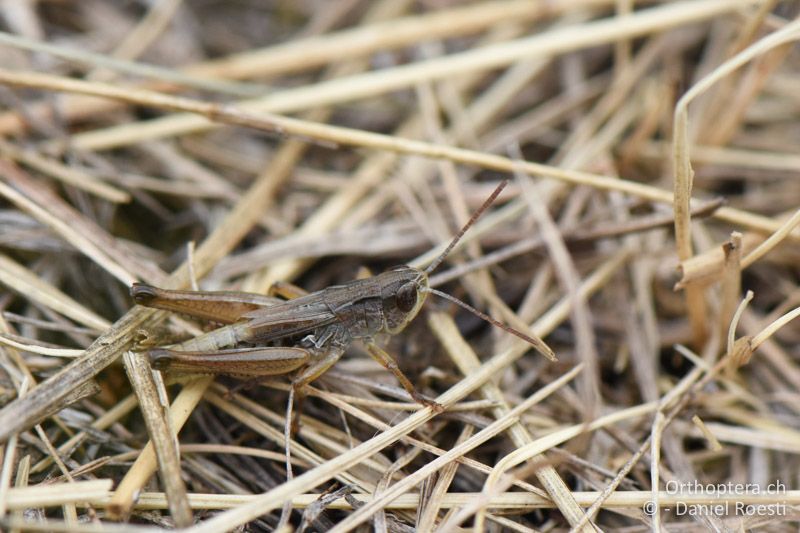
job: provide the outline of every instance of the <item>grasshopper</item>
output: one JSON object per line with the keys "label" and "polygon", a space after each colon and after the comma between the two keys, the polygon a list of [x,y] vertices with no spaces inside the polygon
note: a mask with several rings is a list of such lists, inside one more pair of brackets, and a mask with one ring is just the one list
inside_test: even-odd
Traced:
{"label": "grasshopper", "polygon": [[[429,287],[428,276],[447,256],[464,234],[495,199],[507,182],[503,181],[458,233],[443,252],[424,270],[408,266],[399,266],[374,276],[327,288],[289,300],[237,291],[173,291],[136,283],[131,288],[131,294],[136,304],[180,313],[225,324],[220,328],[168,348],[158,348],[147,351],[153,369],[199,374],[222,374],[251,379],[293,373],[292,386],[299,401],[303,396],[303,388],[327,371],[342,355],[350,343],[357,339],[364,342],[370,355],[391,372],[416,402],[439,410],[438,404],[422,396],[398,367],[393,358],[371,340],[379,333],[396,334],[415,318],[429,293],[436,294],[462,306],[495,325],[525,340],[551,358],[552,352],[543,342],[502,324],[460,300]],[[263,345],[277,342],[287,344],[281,347]]]}

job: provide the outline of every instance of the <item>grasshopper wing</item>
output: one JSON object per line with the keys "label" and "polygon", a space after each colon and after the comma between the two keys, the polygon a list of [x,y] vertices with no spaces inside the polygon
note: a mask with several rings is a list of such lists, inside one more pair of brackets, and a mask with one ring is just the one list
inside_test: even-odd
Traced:
{"label": "grasshopper wing", "polygon": [[266,342],[300,335],[304,333],[312,333],[315,329],[333,324],[338,321],[337,317],[317,292],[271,307],[254,310],[244,314],[241,318],[247,320],[253,336],[252,342]]}

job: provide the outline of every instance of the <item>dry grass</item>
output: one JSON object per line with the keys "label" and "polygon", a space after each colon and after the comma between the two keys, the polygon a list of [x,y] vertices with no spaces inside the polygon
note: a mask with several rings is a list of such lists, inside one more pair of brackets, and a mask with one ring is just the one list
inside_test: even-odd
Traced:
{"label": "dry grass", "polygon": [[[727,0],[643,3],[620,0],[437,2],[118,2],[2,2],[0,149],[0,281],[8,290],[0,300],[0,528],[5,530],[108,531],[162,528],[347,531],[365,524],[378,531],[503,531],[692,528],[794,528],[800,517],[800,405],[798,252],[797,55],[800,28],[792,2]],[[434,297],[402,334],[381,341],[418,388],[446,408],[442,414],[411,402],[396,380],[354,343],[345,358],[312,385],[299,433],[286,440],[288,380],[283,376],[243,388],[229,378],[160,376],[133,347],[199,334],[202,324],[130,304],[127,288],[137,280],[169,288],[232,289],[263,293],[279,280],[313,291],[400,263],[427,265],[504,176],[513,180],[431,279],[432,283],[553,346],[558,362]],[[715,493],[698,492],[695,483],[717,485]]]}

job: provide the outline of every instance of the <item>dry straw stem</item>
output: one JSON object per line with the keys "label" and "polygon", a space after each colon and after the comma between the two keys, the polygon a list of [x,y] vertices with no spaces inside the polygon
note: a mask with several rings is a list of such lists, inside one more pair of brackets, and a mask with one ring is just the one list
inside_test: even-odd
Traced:
{"label": "dry straw stem", "polygon": [[[686,260],[679,263],[677,268],[680,275],[679,281],[675,284],[674,289],[679,290],[691,284],[706,284],[716,281],[722,272],[725,265],[726,257],[724,245],[716,246],[705,252],[697,254]],[[748,254],[760,244],[765,241],[766,237],[760,234],[749,232],[743,235],[741,244],[742,254]]]}
{"label": "dry straw stem", "polygon": [[[718,147],[703,145],[694,145],[689,154],[691,162],[728,167],[775,170],[780,171],[800,171],[800,156],[794,153],[782,152],[771,150],[754,150],[732,147]],[[668,153],[670,148],[667,144],[658,142],[645,142],[639,149],[639,155],[650,158],[661,159]]]}
{"label": "dry straw stem", "polygon": [[[627,410],[620,411],[600,418],[583,426],[576,426],[555,432],[511,453],[496,465],[497,472],[487,480],[483,494],[491,493],[491,486],[497,484],[499,477],[503,472],[529,457],[533,456],[554,445],[553,440],[568,440],[578,435],[577,430],[591,431],[630,416],[637,416],[655,411],[656,416],[653,422],[653,432],[650,439],[645,442],[630,461],[615,479],[593,504],[582,520],[573,526],[573,530],[578,530],[590,519],[612,494],[621,479],[647,450],[651,442],[658,444],[663,427],[681,410],[682,405],[674,405],[679,401],[685,401],[689,396],[685,393],[693,386],[703,373],[698,368],[691,372],[677,385],[673,388],[658,402],[649,402]],[[667,416],[659,416],[665,409],[672,409]],[[713,375],[713,371],[706,376],[707,381]],[[653,486],[658,486],[657,477]],[[656,458],[651,461],[657,465]]]}
{"label": "dry straw stem", "polygon": [[697,414],[692,417],[692,422],[704,436],[709,445],[710,449],[717,451],[721,451],[723,448],[719,441],[711,431],[705,423]]}
{"label": "dry straw stem", "polygon": [[[587,185],[600,190],[621,192],[659,203],[673,203],[673,195],[666,190],[629,180],[585,172],[565,170],[557,167],[525,161],[517,162],[509,158],[480,152],[347,128],[327,125],[263,113],[254,114],[236,107],[212,104],[192,99],[175,97],[143,90],[119,89],[113,86],[29,72],[16,72],[0,69],[0,82],[16,85],[87,94],[118,99],[150,106],[194,112],[215,121],[298,136],[302,138],[422,156],[437,159],[447,159],[459,163],[509,173],[518,168],[529,174],[551,178],[576,185]],[[775,232],[781,224],[770,218],[730,207],[720,207],[714,214],[715,218],[761,232]]]}
{"label": "dry straw stem", "polygon": [[149,526],[140,526],[129,524],[116,524],[107,522],[87,523],[74,523],[69,521],[47,520],[43,519],[35,522],[27,519],[12,518],[8,519],[0,520],[1,525],[13,531],[38,531],[50,533],[150,533],[163,532],[164,528]]}
{"label": "dry straw stem", "polygon": [[[577,24],[524,38],[408,65],[366,73],[275,93],[260,99],[240,102],[241,108],[248,111],[287,113],[347,102],[413,86],[421,82],[441,79],[501,67],[522,59],[544,58],[559,54],[664,30],[694,22],[699,22],[754,4],[746,0],[700,0],[672,3],[640,11],[628,16]],[[206,130],[214,125],[203,118],[189,115],[178,115],[131,125],[125,125],[73,135],[70,145],[76,149],[100,150],[129,145],[160,137],[180,135]]]}
{"label": "dry straw stem", "polygon": [[[765,239],[759,235],[748,234],[744,236],[740,253],[745,255],[741,260],[741,270],[748,268],[776,247],[783,241],[792,237],[792,233],[800,223],[800,210],[798,210]],[[680,263],[679,268],[681,278],[675,288],[684,288],[690,284],[698,281],[702,282],[711,279],[716,279],[723,270],[727,256],[722,249],[717,248],[705,253],[696,255]]]}
{"label": "dry straw stem", "polygon": [[[109,514],[112,519],[122,519],[130,513],[136,495],[155,472],[158,465],[158,457],[151,439],[142,450],[133,464],[117,487],[109,507]],[[170,406],[168,414],[169,418],[166,424],[171,430],[167,435],[160,433],[160,438],[166,438],[173,439],[183,426],[213,380],[213,376],[207,376],[190,381],[185,385]]]}
{"label": "dry straw stem", "polygon": [[[651,436],[640,448],[634,457],[638,460],[649,446],[651,450],[651,484],[653,488],[651,500],[655,506],[654,525],[660,525],[659,505],[665,503],[658,489],[660,477],[660,443],[664,429],[685,407],[691,397],[692,392],[698,392],[718,375],[721,369],[729,365],[732,360],[739,357],[738,350],[729,346],[726,356],[720,359],[714,366],[709,368],[705,361],[695,356],[687,349],[680,346],[678,351],[691,359],[697,366],[690,372],[655,405],[656,415],[652,423]],[[800,437],[800,433],[778,426],[779,432],[753,432],[743,428],[726,426],[719,424],[706,424],[706,428],[719,440],[730,440],[740,444],[746,442],[751,446],[762,447],[774,447],[783,451],[796,450]],[[748,291],[747,295],[738,308],[731,325],[731,336],[745,306],[752,298],[752,292]],[[783,502],[783,491],[768,496],[769,501]],[[800,307],[796,311],[782,318],[782,322],[791,319],[800,314]],[[750,337],[745,337],[736,342],[743,341],[750,347]],[[604,490],[603,498],[609,497],[611,493]],[[626,465],[625,471],[630,467]],[[597,508],[593,505],[595,512]]]}
{"label": "dry straw stem", "polygon": [[[109,257],[107,253],[93,242],[61,219],[52,215],[47,209],[31,200],[5,183],[0,181],[0,194],[19,208],[52,229],[63,238],[77,249],[92,259],[99,265],[122,282],[128,284],[132,283],[136,278],[126,269]],[[9,163],[0,161],[0,168],[7,172]]]}
{"label": "dry straw stem", "polygon": [[384,51],[406,46],[425,40],[432,41],[453,36],[472,34],[509,21],[517,22],[557,15],[565,9],[608,5],[610,0],[582,0],[574,2],[547,2],[524,0],[502,0],[463,6],[456,6],[423,15],[398,18],[385,22],[378,22],[338,32],[296,40],[264,49],[246,52],[191,68],[189,72],[204,76],[242,79],[258,73],[259,78],[306,70],[347,58],[363,57],[377,51]]}
{"label": "dry straw stem", "polygon": [[[0,457],[2,457],[2,466],[0,469],[0,518],[4,517],[7,511],[8,507],[6,502],[14,464],[17,452],[17,446],[18,434],[13,434],[9,439]],[[23,380],[18,389],[18,395],[23,396],[27,392],[30,382],[26,376]]]}
{"label": "dry straw stem", "polygon": [[751,350],[755,350],[763,343],[773,336],[777,330],[784,326],[799,316],[800,316],[800,307],[798,307],[780,317],[766,327],[759,333],[753,337],[749,342]]}
{"label": "dry straw stem", "polygon": [[518,416],[565,384],[580,372],[580,367],[576,367],[561,378],[540,389],[533,395],[510,410],[491,424],[452,448],[443,455],[435,459],[413,473],[408,475],[368,503],[358,509],[333,528],[331,532],[343,532],[364,522],[375,512],[395,497],[414,487],[424,479],[477,446],[508,428],[512,424],[518,421]]}
{"label": "dry straw stem", "polygon": [[627,460],[623,466],[601,492],[586,510],[584,518],[580,523],[575,525],[572,529],[576,530],[595,518],[600,509],[607,505],[607,501],[616,494],[619,494],[618,487],[629,474],[634,467],[649,449],[650,442],[648,438]]}
{"label": "dry straw stem", "polygon": [[[741,445],[749,447],[759,448],[787,453],[796,453],[800,444],[800,432],[781,427],[766,428],[760,427],[751,428],[713,422],[707,422],[706,427],[714,436],[719,441],[734,445]],[[687,432],[693,436],[701,436],[700,431]]]}
{"label": "dry straw stem", "polygon": [[15,400],[0,410],[0,442],[6,441],[11,434],[29,428],[43,419],[65,400],[116,359],[125,348],[129,346],[136,331],[155,323],[154,314],[151,310],[134,309],[117,322],[91,345],[84,356],[75,360],[57,373],[37,386],[26,396]]}
{"label": "dry straw stem", "polygon": [[[442,508],[443,501],[457,473],[459,464],[456,460],[444,467],[438,476],[432,476],[424,480],[420,489],[419,505],[416,510],[416,526],[419,531],[431,531]],[[462,429],[455,444],[460,445],[474,434],[475,426],[468,425]]]}
{"label": "dry straw stem", "polygon": [[[480,369],[480,363],[474,352],[461,338],[451,319],[440,313],[431,316],[431,326],[461,372],[467,376]],[[568,489],[556,472],[554,468],[546,462],[536,472],[537,477],[573,526],[583,520],[583,513],[572,506],[573,500]],[[627,258],[628,252],[623,250],[610,259],[587,278],[577,291],[578,298],[587,298],[607,281],[609,277]],[[563,299],[539,320],[531,332],[536,337],[544,337],[569,315],[575,301],[571,296]],[[501,402],[501,406],[494,409],[495,417],[500,418],[506,415],[509,410],[503,394],[494,382],[488,382],[482,386],[481,391],[486,398]],[[509,433],[515,446],[521,448],[529,445],[534,440],[527,429],[522,423],[516,423],[511,426]],[[528,346],[514,338],[514,343],[508,352],[510,358],[509,365],[526,351]]]}
{"label": "dry straw stem", "polygon": [[[432,328],[463,375],[469,375],[479,369],[481,364],[477,356],[469,345],[461,338],[455,325],[450,317],[441,313],[431,314],[430,323]],[[552,466],[546,464],[536,472],[537,477],[553,500],[557,502],[575,502],[568,489]],[[481,386],[481,393],[488,399],[498,401],[501,405],[492,411],[496,419],[501,419],[510,412],[510,408],[507,404],[501,390],[492,380]],[[509,428],[509,436],[516,447],[524,447],[533,441],[531,434],[523,424],[516,422]],[[572,506],[559,505],[570,523],[574,524],[582,518],[582,513],[579,509],[576,513]],[[515,359],[522,355],[521,343],[516,343],[509,351]],[[544,336],[544,333],[535,332],[534,334]]]}
{"label": "dry straw stem", "polygon": [[140,410],[144,418],[155,454],[158,461],[160,476],[169,500],[170,514],[178,527],[187,527],[193,523],[193,519],[186,495],[186,488],[181,475],[180,457],[177,448],[176,429],[171,426],[159,400],[157,389],[149,364],[143,354],[126,351],[123,355],[123,360],[128,377],[138,398]]}
{"label": "dry straw stem", "polygon": [[[285,461],[285,454],[257,448],[233,445],[217,444],[184,444],[179,447],[180,454],[223,454],[246,455],[256,457],[260,457],[275,461]],[[295,466],[309,467],[309,463],[301,459],[293,457],[292,462]]]}
{"label": "dry straw stem", "polygon": [[[502,475],[513,466],[535,458],[540,455],[539,451],[531,452],[529,444],[510,453],[498,461],[485,481],[482,493],[487,496],[497,492],[496,487]],[[538,397],[539,401],[571,380],[583,370],[585,365],[581,364],[544,387],[539,389],[535,395],[521,405],[529,401],[533,402],[534,397]],[[449,523],[452,527],[469,517],[472,513],[476,513],[474,529],[481,532],[485,518],[486,509],[481,499],[476,499],[476,505],[471,508],[467,507],[458,515],[458,519],[454,519]],[[513,482],[513,476],[504,484],[510,486]],[[515,411],[517,407],[508,411],[508,413]],[[447,530],[444,524],[441,531]],[[546,461],[542,461],[542,468]],[[468,512],[463,512],[468,509]]]}
{"label": "dry straw stem", "polygon": [[[273,426],[282,427],[286,420],[253,402],[237,396],[237,404],[228,401],[215,393],[207,393],[206,399],[238,421],[263,436],[278,446],[283,446],[284,438],[282,431]],[[335,429],[327,425],[324,429],[311,431],[304,428],[300,428],[300,435],[308,439],[314,446],[318,446],[325,450],[330,450],[334,456],[345,451],[343,446],[325,435],[326,431],[336,433]],[[312,449],[293,440],[291,444],[292,456],[300,458],[314,465],[325,464],[325,458]],[[343,484],[360,487],[366,492],[374,491],[374,484],[357,475],[344,471],[336,476]],[[361,464],[378,472],[383,472],[388,464],[366,458]],[[320,427],[311,420],[304,420],[304,424]],[[270,420],[272,425],[265,422],[262,418]]]}
{"label": "dry straw stem", "polygon": [[[182,3],[180,0],[169,0],[152,5],[149,9],[130,32],[115,47],[111,53],[114,58],[134,58],[140,55],[166,30]],[[96,71],[91,75],[99,75]]]}
{"label": "dry straw stem", "polygon": [[[31,455],[25,455],[17,465],[17,471],[15,481],[15,488],[23,488],[28,486],[29,482]],[[12,512],[12,517],[15,519],[22,519],[24,516],[24,511],[18,510]],[[16,531],[12,530],[12,533],[17,533]]]}
{"label": "dry straw stem", "polygon": [[[352,404],[340,400],[338,396],[322,391],[315,391],[315,395],[327,401],[332,405],[351,415],[377,429],[383,431],[389,430],[391,426],[374,417],[368,413],[356,408]],[[443,449],[410,436],[406,436],[401,439],[401,441],[438,456],[443,455],[447,451]],[[480,472],[487,474],[492,471],[491,467],[467,457],[456,458],[454,462],[461,464]],[[544,497],[545,492],[526,482],[522,481],[515,481],[515,485],[527,491],[543,495]],[[452,413],[452,408],[447,410]]]}
{"label": "dry straw stem", "polygon": [[793,230],[800,224],[800,209],[777,230],[742,259],[742,269],[747,268],[757,261],[790,235]]}
{"label": "dry straw stem", "polygon": [[658,409],[653,418],[651,426],[650,439],[650,484],[652,488],[652,501],[654,505],[654,509],[652,515],[652,526],[654,531],[659,531],[662,529],[661,520],[660,502],[657,496],[661,474],[659,466],[661,463],[661,440],[666,423],[666,418],[662,409]]}
{"label": "dry straw stem", "polygon": [[[474,99],[474,93],[483,81],[483,77],[478,73],[439,83],[438,99],[442,101],[440,107],[450,117],[452,124],[447,131],[440,131],[429,116],[435,114],[425,106],[420,112],[412,114],[395,132],[396,137],[419,137],[430,134],[446,143],[474,145],[478,135],[490,129],[493,123],[507,106],[536,79],[547,62],[535,59],[514,65],[497,78]],[[449,240],[447,226],[440,211],[435,202],[425,201],[431,195],[427,192],[422,194],[422,201],[426,204],[423,210],[409,193],[406,186],[427,190],[427,181],[433,179],[437,173],[444,172],[444,177],[453,174],[453,165],[448,162],[435,162],[414,158],[402,160],[391,154],[381,154],[389,157],[371,157],[365,160],[360,168],[366,169],[384,166],[385,170],[372,170],[372,179],[367,172],[360,181],[376,182],[386,174],[394,174],[403,179],[398,184],[396,180],[378,185],[374,191],[361,201],[354,212],[349,212],[339,204],[339,216],[326,219],[331,220],[346,216],[341,225],[348,228],[357,227],[379,214],[398,194],[415,219],[423,228],[434,227],[437,231],[425,231],[431,240]],[[490,33],[477,44],[482,45],[506,40],[517,35],[522,30],[516,27],[512,33],[498,29]],[[450,185],[450,178],[446,178],[445,190],[450,199],[454,194]],[[399,170],[391,170],[394,165],[400,165]],[[423,95],[430,91],[421,90],[418,94]],[[353,205],[358,198],[350,197]],[[329,212],[334,209],[322,209]],[[285,268],[281,272],[292,270]],[[322,231],[329,230],[323,226]]]}
{"label": "dry straw stem", "polygon": [[[77,492],[71,494],[65,490],[66,484],[19,488],[12,488],[9,497],[10,510],[57,506],[66,501],[83,502],[94,507],[103,508],[108,505],[110,480],[91,480],[67,485]],[[691,494],[677,494],[673,492],[657,492],[657,498],[662,506],[673,506],[680,502],[688,505],[701,504],[728,503],[732,505],[738,502],[748,504],[784,502],[788,505],[800,505],[800,490],[788,490],[777,495]],[[490,496],[486,505],[492,511],[525,512],[535,509],[551,509],[555,506],[549,498],[528,492],[504,492]],[[188,497],[192,508],[198,510],[220,510],[231,509],[250,502],[259,496],[244,494],[212,494],[190,493]],[[603,509],[638,510],[645,503],[652,501],[653,495],[652,491],[616,491],[605,500]],[[451,492],[444,495],[440,502],[443,509],[459,509],[480,497],[483,493],[465,492]],[[160,492],[142,492],[136,505],[137,510],[158,510],[167,508],[166,494]],[[398,511],[405,510],[414,511],[419,505],[419,496],[415,494],[403,494],[384,505],[386,510]],[[319,493],[305,493],[292,498],[292,506],[299,509],[307,508],[320,498]],[[597,499],[600,493],[596,491],[574,491],[573,495],[580,506],[588,506]],[[353,506],[343,497],[329,503],[328,508],[338,510],[352,510]],[[369,503],[374,498],[368,494],[352,494],[353,499],[359,503]],[[55,496],[48,494],[49,489],[54,489]],[[115,524],[106,524],[112,529]],[[36,490],[47,490],[38,494]],[[25,522],[29,525],[36,525],[31,522]]]}
{"label": "dry straw stem", "polygon": [[1,166],[3,175],[8,185],[16,189],[21,197],[18,201],[11,198],[18,206],[106,270],[113,276],[123,281],[134,278],[132,272],[151,283],[162,283],[167,276],[155,265],[139,255],[136,250],[112,235],[97,222],[66,201],[45,184],[29,175],[11,162],[7,162]]}
{"label": "dry straw stem", "polygon": [[581,526],[587,521],[594,518],[599,509],[604,506],[607,499],[613,496],[622,480],[649,449],[655,449],[651,454],[651,480],[652,485],[651,500],[656,507],[657,516],[659,503],[658,483],[660,472],[653,472],[652,469],[658,470],[660,463],[652,456],[660,456],[660,442],[662,431],[685,407],[691,396],[690,392],[697,392],[715,377],[717,373],[724,365],[725,357],[713,368],[709,369],[703,360],[697,357],[684,347],[678,345],[677,351],[690,359],[696,366],[681,379],[682,380],[673,386],[657,401],[642,405],[650,405],[655,413],[651,426],[650,436],[646,439],[592,504],[582,521],[573,528]]}
{"label": "dry straw stem", "polygon": [[[307,146],[298,140],[294,139],[283,144],[276,155],[274,163],[264,170],[264,172],[281,176],[284,180],[288,180],[294,173]],[[364,23],[386,20],[401,15],[407,7],[404,2],[383,2],[375,4],[363,17]],[[290,280],[291,276],[272,278],[266,273],[251,269],[251,273],[243,284],[243,289],[261,293],[268,291],[274,282]],[[324,71],[323,80],[333,79],[362,71],[368,67],[364,61],[352,61],[334,63]],[[314,121],[326,122],[330,116],[332,110],[328,108],[314,108],[302,117]],[[354,186],[344,190],[353,194],[352,198],[356,198],[360,187]],[[318,220],[313,216],[306,228],[314,226]],[[324,208],[316,210],[318,215],[325,211]],[[304,232],[296,229],[295,234],[300,235]],[[342,213],[333,218],[338,219]],[[383,174],[380,172],[375,175]]]}
{"label": "dry straw stem", "polygon": [[9,510],[19,510],[58,506],[70,503],[77,504],[107,501],[113,484],[111,479],[98,479],[86,481],[77,481],[70,483],[44,484],[9,489],[6,495],[5,502]]}
{"label": "dry straw stem", "polygon": [[572,308],[571,323],[575,331],[576,350],[580,356],[586,369],[580,380],[580,391],[588,408],[584,415],[587,420],[593,419],[601,406],[600,379],[598,364],[598,356],[595,346],[595,338],[587,300],[581,297],[579,293],[580,277],[574,262],[567,249],[563,237],[540,196],[537,186],[530,177],[517,171],[517,180],[522,187],[524,197],[539,227],[549,255],[552,259],[558,281],[570,298]]}
{"label": "dry straw stem", "polygon": [[[372,52],[414,45],[422,39],[430,40],[472,34],[503,22],[539,18],[545,15],[555,15],[566,8],[609,4],[611,0],[582,0],[578,2],[532,2],[528,0],[508,0],[499,2],[487,2],[474,6],[456,7],[420,15],[395,19],[388,23],[378,22],[348,30],[302,39],[197,64],[180,71],[113,59],[103,55],[46,44],[0,32],[0,40],[12,46],[43,52],[76,62],[158,80],[171,81],[187,87],[195,87],[218,92],[242,95],[265,92],[268,88],[255,85],[222,81],[213,78],[240,78],[275,76],[337,61],[344,57],[366,56]],[[107,112],[118,103],[72,96],[64,102],[61,111],[66,118],[74,120],[90,115]],[[13,113],[0,116],[0,133],[14,134],[27,126]],[[28,111],[37,116],[49,112],[44,105],[35,105]],[[171,90],[175,87],[154,87],[149,83],[148,88]]]}
{"label": "dry straw stem", "polygon": [[[776,371],[781,375],[793,390],[800,389],[800,373],[783,345],[776,339],[767,338],[759,345],[760,353],[763,358],[765,363],[775,367]],[[742,315],[741,324],[747,335],[736,340],[739,344],[746,342],[744,349],[750,354],[749,342],[754,335],[760,334],[763,330],[763,320],[755,313],[749,310]]]}
{"label": "dry straw stem", "polygon": [[[147,64],[132,62],[104,55],[47,43],[0,31],[0,44],[46,54],[72,62],[142,77],[147,77],[164,82],[173,82],[185,87],[191,87],[240,96],[250,96],[264,91],[265,87],[211,79],[204,79],[191,74]],[[110,110],[107,105],[98,107],[96,102],[85,102],[72,99],[65,103],[65,116],[71,119],[77,119],[89,113],[96,113]],[[27,127],[10,113],[0,116],[0,132],[7,134],[17,133]],[[168,91],[176,89],[165,84],[150,83],[150,87]],[[45,111],[40,107],[35,106],[30,110],[35,116]]]}
{"label": "dry straw stem", "polygon": [[[598,418],[587,424],[578,424],[557,430],[535,440],[523,448],[512,453],[509,459],[502,462],[498,473],[502,473],[505,468],[526,460],[539,456],[552,448],[556,447],[585,433],[595,431],[614,424],[653,413],[658,409],[659,404],[655,402],[642,404],[607,415]],[[582,527],[586,520],[582,520],[573,525],[576,529]],[[479,503],[485,495],[483,491],[477,496]],[[471,510],[475,511],[484,506],[482,502]],[[569,494],[574,498],[574,492]]]}
{"label": "dry straw stem", "polygon": [[86,191],[99,197],[114,203],[125,203],[130,201],[131,197],[128,193],[107,184],[99,180],[94,176],[90,174],[65,165],[54,159],[45,157],[34,151],[22,149],[10,143],[0,140],[0,155],[19,162],[46,175],[50,176],[67,184]]}
{"label": "dry straw stem", "polygon": [[[24,294],[29,299],[66,316],[77,322],[97,331],[104,331],[110,326],[109,322],[83,306],[23,266],[4,255],[0,254],[0,282],[20,294]],[[0,182],[0,192],[7,186]]]}
{"label": "dry straw stem", "polygon": [[[117,422],[137,407],[138,401],[133,393],[120,401],[102,415],[92,422],[90,429],[105,430],[113,424]],[[75,447],[87,437],[87,429],[75,434],[57,448],[58,456],[63,456],[75,449]],[[41,472],[46,468],[50,466],[53,460],[52,458],[48,457],[43,459],[31,468],[31,473],[36,474]]]}
{"label": "dry straw stem", "polygon": [[741,269],[742,247],[743,238],[740,232],[732,232],[729,242],[723,245],[724,260],[722,274],[722,291],[719,318],[719,331],[724,335],[732,324],[741,291]]}
{"label": "dry straw stem", "polygon": [[24,343],[9,337],[8,335],[0,334],[0,344],[11,346],[30,353],[36,353],[41,355],[45,355],[57,357],[63,357],[72,358],[81,356],[84,352],[84,350],[57,348],[42,346],[36,344]]}
{"label": "dry straw stem", "polygon": [[[682,262],[693,256],[690,229],[690,209],[693,176],[689,156],[688,106],[695,99],[710,89],[715,84],[745,64],[777,47],[800,38],[800,20],[789,23],[779,30],[765,37],[743,50],[715,69],[691,88],[679,100],[674,111],[674,124],[673,155],[675,178],[674,183],[675,237],[678,256]],[[687,307],[695,341],[699,346],[705,342],[706,331],[706,303],[702,288],[694,285],[688,285],[686,289]]]}
{"label": "dry straw stem", "polygon": [[[563,232],[563,236],[568,244],[575,245],[596,241],[605,238],[633,234],[665,226],[671,226],[674,220],[673,216],[667,213],[635,218],[630,218],[620,223],[605,224],[599,223],[589,228]],[[446,271],[430,276],[430,285],[435,287],[459,278],[465,273],[470,271],[499,263],[527,252],[539,249],[545,245],[541,235],[522,239],[505,247],[489,253],[478,259],[455,266]],[[722,199],[695,206],[692,211],[693,217],[709,217],[722,205]]]}
{"label": "dry straw stem", "polygon": [[[426,82],[416,86],[416,95],[420,102],[421,115],[426,135],[439,144],[451,144],[439,114],[446,112],[455,122],[450,130],[458,136],[460,126],[469,120],[468,115],[471,109],[459,104],[461,99],[454,95],[460,94],[451,82],[439,84],[443,102],[439,104],[432,83]],[[456,167],[453,162],[443,160],[435,162],[435,167],[441,176],[450,213],[454,216],[455,225],[462,228],[470,218],[471,214],[460,186]],[[462,283],[474,300],[481,301],[480,295],[489,295],[486,299],[493,313],[503,312],[506,320],[512,322],[512,327],[520,327],[513,322],[518,318],[496,295],[493,281],[488,271],[484,269],[464,277]],[[431,205],[428,216],[423,212],[415,219],[431,221],[420,225],[424,228],[430,227],[437,240],[445,240],[452,235],[436,203],[430,201],[431,195],[427,191],[422,195],[422,202]],[[544,64],[541,60],[519,64],[525,70],[517,78],[520,82],[530,79],[531,74],[540,71]],[[472,144],[477,144],[477,132],[482,130],[485,125],[477,122],[469,131],[462,130],[455,142],[459,142],[461,138],[469,138]],[[470,260],[479,257],[483,254],[479,243],[473,240],[465,247]],[[517,94],[519,90],[518,84],[511,84],[509,95]],[[456,103],[446,103],[450,100],[444,97],[445,92],[452,94]],[[547,348],[543,353],[554,358],[552,352]],[[499,81],[492,85],[493,90],[504,83]],[[512,74],[510,69],[505,79],[508,80]]]}
{"label": "dry straw stem", "polygon": [[[335,397],[340,401],[356,406],[368,407],[374,409],[382,409],[400,411],[412,411],[419,410],[420,404],[409,402],[386,401],[382,400],[367,399],[344,394],[331,393],[329,397]],[[483,409],[488,409],[497,406],[497,402],[489,400],[462,401],[452,406],[448,411],[449,413],[461,412],[472,412]]]}

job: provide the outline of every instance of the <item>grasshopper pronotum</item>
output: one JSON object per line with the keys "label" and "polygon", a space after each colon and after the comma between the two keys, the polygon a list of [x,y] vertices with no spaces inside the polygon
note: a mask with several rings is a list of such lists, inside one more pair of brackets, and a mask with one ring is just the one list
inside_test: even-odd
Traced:
{"label": "grasshopper pronotum", "polygon": [[[505,185],[504,180],[453,239],[445,250],[424,270],[408,266],[400,266],[374,276],[331,287],[286,301],[251,293],[230,291],[172,291],[134,283],[130,293],[137,304],[182,313],[228,325],[168,348],[151,349],[148,353],[152,368],[197,374],[223,374],[246,378],[252,378],[293,373],[292,386],[300,399],[303,394],[303,388],[322,374],[336,362],[355,338],[363,341],[372,357],[393,373],[412,398],[419,403],[437,408],[438,404],[423,397],[400,370],[392,357],[371,341],[377,333],[397,334],[416,316],[429,293],[436,294],[466,308],[491,323],[525,340],[551,358],[553,354],[543,342],[502,324],[455,298],[429,287],[428,276],[444,259],[464,234],[495,199]],[[286,343],[284,347],[262,345],[276,342]]]}

